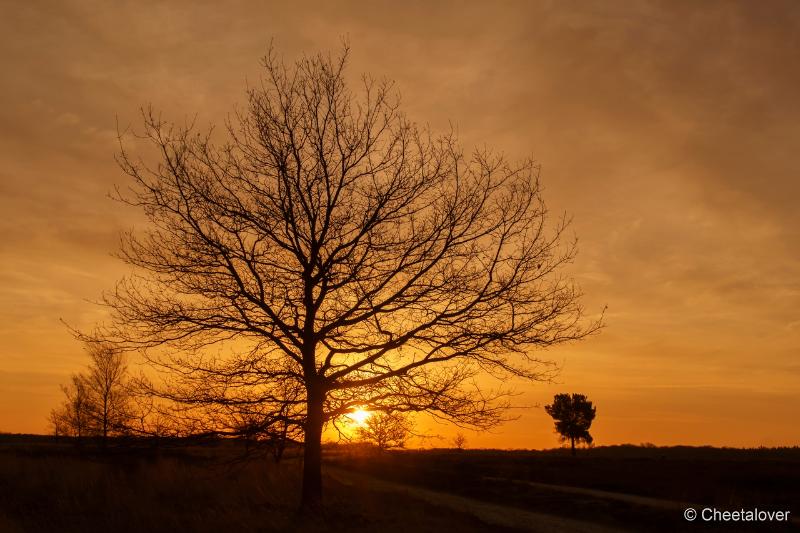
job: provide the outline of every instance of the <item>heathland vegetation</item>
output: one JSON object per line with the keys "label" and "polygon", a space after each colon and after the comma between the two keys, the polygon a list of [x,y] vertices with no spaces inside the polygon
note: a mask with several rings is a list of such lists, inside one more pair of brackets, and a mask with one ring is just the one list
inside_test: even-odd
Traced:
{"label": "heathland vegetation", "polygon": [[[5,532],[50,531],[78,532],[257,531],[604,531],[696,531],[697,526],[682,519],[682,506],[693,503],[729,509],[751,506],[767,509],[791,508],[800,498],[800,448],[737,450],[733,449],[639,446],[597,447],[572,457],[569,451],[419,450],[374,452],[342,445],[325,447],[323,477],[327,498],[324,510],[315,517],[298,516],[302,454],[297,446],[290,446],[281,464],[264,458],[265,451],[236,439],[183,440],[112,437],[105,448],[100,440],[0,435],[0,530]],[[771,531],[791,530],[795,523],[772,525]],[[749,531],[747,525],[725,531]]]}

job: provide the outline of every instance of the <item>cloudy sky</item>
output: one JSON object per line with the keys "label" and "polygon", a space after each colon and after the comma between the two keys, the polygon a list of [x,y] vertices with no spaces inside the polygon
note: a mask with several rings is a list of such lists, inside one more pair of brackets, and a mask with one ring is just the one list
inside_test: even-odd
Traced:
{"label": "cloudy sky", "polygon": [[[547,353],[563,367],[556,384],[520,384],[520,404],[545,404],[555,392],[583,392],[599,406],[593,433],[598,444],[653,442],[659,444],[768,445],[799,444],[800,426],[790,422],[800,410],[800,130],[800,4],[793,2],[473,2],[297,3],[231,2],[223,9],[214,2],[51,2],[20,3],[4,9],[0,30],[3,67],[0,96],[0,431],[45,432],[47,412],[59,401],[58,385],[85,364],[84,354],[60,321],[88,328],[104,314],[92,301],[126,271],[113,256],[120,230],[142,222],[139,214],[106,198],[115,185],[127,183],[114,162],[117,125],[137,124],[138,107],[151,103],[172,120],[197,115],[200,124],[218,123],[243,99],[246,83],[259,79],[259,60],[272,40],[286,58],[338,48],[342,35],[350,38],[352,79],[364,72],[395,79],[410,117],[439,131],[454,122],[466,147],[488,144],[514,158],[532,155],[541,163],[546,200],[552,211],[570,213],[581,251],[571,271],[584,289],[586,310],[594,314],[607,305],[607,328],[597,337]],[[467,436],[472,446],[549,447],[557,444],[547,415],[534,406],[492,433]]]}

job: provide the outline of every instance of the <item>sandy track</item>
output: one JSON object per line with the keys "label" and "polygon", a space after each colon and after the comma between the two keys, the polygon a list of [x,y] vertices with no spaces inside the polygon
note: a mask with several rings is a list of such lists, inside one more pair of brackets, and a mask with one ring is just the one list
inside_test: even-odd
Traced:
{"label": "sandy track", "polygon": [[[602,490],[551,484],[528,481],[494,477],[485,477],[486,480],[509,482],[517,484],[525,485],[544,490],[587,496],[602,499],[623,502],[641,506],[661,509],[683,511],[688,508],[700,509],[714,506],[635,495]],[[800,518],[791,515],[789,522],[800,526]]]}
{"label": "sandy track", "polygon": [[583,495],[602,499],[618,501],[648,507],[672,510],[683,510],[689,507],[704,507],[702,505],[656,498],[592,489],[543,483],[495,477],[484,477],[488,480],[507,482],[534,487],[544,490]]}
{"label": "sandy track", "polygon": [[331,478],[345,485],[363,485],[380,492],[400,492],[438,506],[447,508],[474,516],[488,525],[496,525],[540,533],[610,533],[623,531],[578,520],[522,510],[517,508],[490,503],[451,494],[383,480],[339,468],[327,467],[326,472]]}

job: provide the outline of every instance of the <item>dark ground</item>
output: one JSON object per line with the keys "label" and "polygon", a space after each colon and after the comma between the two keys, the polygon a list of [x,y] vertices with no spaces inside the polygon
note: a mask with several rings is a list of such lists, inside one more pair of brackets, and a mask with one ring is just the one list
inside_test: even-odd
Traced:
{"label": "dark ground", "polygon": [[0,437],[0,533],[30,532],[204,532],[347,531],[380,532],[421,531],[487,531],[487,525],[469,515],[438,508],[402,495],[386,496],[363,487],[343,485],[325,477],[326,501],[326,513],[315,520],[300,519],[296,513],[300,491],[300,463],[291,457],[277,467],[266,457],[242,458],[243,447],[226,444],[194,446],[111,445],[105,452],[92,444],[78,448],[71,443],[58,443],[51,439]]}
{"label": "dark ground", "polygon": [[[797,525],[756,524],[738,528],[720,524],[686,523],[679,508],[656,507],[590,495],[526,485],[527,481],[608,491],[728,509],[751,508],[789,510],[800,515],[800,449],[740,450],[701,448],[663,448],[615,447],[585,450],[575,459],[559,451],[543,452],[459,451],[448,450],[366,453],[334,448],[326,451],[327,470],[358,472],[367,483],[341,483],[335,475],[325,475],[326,511],[318,520],[301,520],[295,512],[299,493],[300,461],[291,457],[276,467],[267,457],[243,457],[243,446],[231,441],[188,445],[159,442],[115,442],[105,450],[91,443],[81,446],[47,437],[0,436],[0,532],[183,531],[211,532],[230,531],[512,531],[471,517],[468,510],[445,508],[419,498],[413,487],[431,489],[523,510],[579,520],[613,528],[632,531],[800,531]],[[370,477],[405,484],[410,488],[389,493],[369,486]]]}
{"label": "dark ground", "polygon": [[[800,518],[800,448],[766,449],[751,450],[683,447],[664,448],[629,446],[619,446],[583,450],[573,458],[565,450],[537,451],[408,451],[378,454],[367,457],[344,453],[329,458],[329,464],[375,477],[446,492],[532,511],[579,519],[616,528],[637,531],[690,531],[705,530],[728,531],[800,531],[799,524],[704,524],[699,520],[689,523],[683,517],[684,503],[727,510],[756,507],[767,510],[790,510],[795,518]],[[592,489],[663,500],[663,506],[645,505],[590,495],[551,490],[527,482]]]}

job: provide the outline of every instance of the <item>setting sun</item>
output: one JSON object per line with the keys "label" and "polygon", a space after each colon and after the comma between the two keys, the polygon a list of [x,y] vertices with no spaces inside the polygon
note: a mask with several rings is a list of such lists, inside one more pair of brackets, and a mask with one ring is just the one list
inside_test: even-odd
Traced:
{"label": "setting sun", "polygon": [[800,523],[800,402],[800,164],[799,158],[800,0],[625,1],[409,2],[157,2],[49,1],[3,3],[0,21],[0,213],[0,531],[296,531],[593,531],[790,530]]}
{"label": "setting sun", "polygon": [[353,412],[348,414],[347,417],[349,418],[359,426],[364,426],[367,419],[371,416],[370,412],[362,409],[358,409]]}

